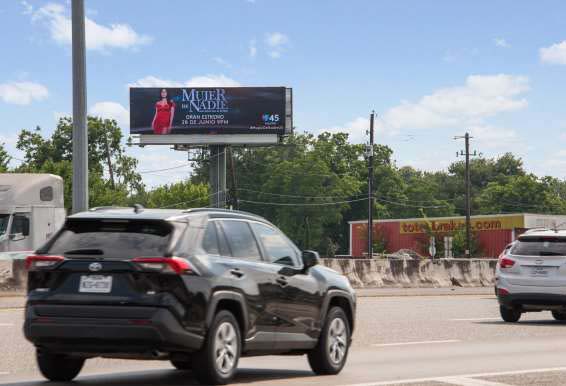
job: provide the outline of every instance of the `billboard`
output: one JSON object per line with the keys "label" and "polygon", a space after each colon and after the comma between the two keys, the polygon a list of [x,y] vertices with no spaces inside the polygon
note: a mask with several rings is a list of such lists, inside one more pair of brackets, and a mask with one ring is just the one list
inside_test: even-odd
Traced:
{"label": "billboard", "polygon": [[220,135],[233,134],[274,134],[281,135],[292,132],[292,90],[284,87],[221,87],[199,88],[188,87],[166,88],[130,88],[130,134],[137,134],[165,137],[169,136],[178,138],[182,135],[191,135],[216,134]]}

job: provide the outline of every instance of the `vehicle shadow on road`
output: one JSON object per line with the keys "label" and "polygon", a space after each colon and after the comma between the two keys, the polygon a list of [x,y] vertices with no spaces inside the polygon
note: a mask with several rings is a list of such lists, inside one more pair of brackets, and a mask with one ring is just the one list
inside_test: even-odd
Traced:
{"label": "vehicle shadow on road", "polygon": [[544,320],[529,320],[527,321],[520,321],[515,323],[511,323],[502,321],[480,321],[474,322],[474,324],[483,325],[500,325],[498,326],[504,325],[520,327],[523,326],[554,326],[558,327],[562,326],[562,327],[566,326],[566,321]]}
{"label": "vehicle shadow on road", "polygon": [[[49,386],[70,385],[107,386],[177,386],[200,385],[196,380],[190,371],[168,370],[154,370],[150,371],[117,373],[109,375],[102,375],[78,377],[73,383],[38,381],[27,381],[7,383],[2,383],[2,386],[44,386],[48,384]],[[297,370],[265,369],[255,369],[241,368],[237,373],[231,383],[234,384],[244,384],[254,382],[261,382],[306,377],[315,377],[311,371]]]}

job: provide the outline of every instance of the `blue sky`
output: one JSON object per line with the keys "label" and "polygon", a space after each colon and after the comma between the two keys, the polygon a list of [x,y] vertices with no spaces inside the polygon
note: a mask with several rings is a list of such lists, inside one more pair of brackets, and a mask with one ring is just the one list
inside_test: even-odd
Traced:
{"label": "blue sky", "polygon": [[[373,108],[378,115],[376,142],[392,146],[397,164],[432,170],[443,169],[456,159],[455,154],[463,146],[452,138],[469,130],[474,137],[471,147],[490,157],[510,151],[522,157],[528,169],[537,174],[566,178],[566,112],[564,105],[566,94],[566,32],[564,25],[565,3],[561,1],[518,2],[514,1],[313,1],[230,0],[218,1],[134,1],[86,0],[87,18],[88,111],[117,119],[127,131],[128,109],[128,85],[201,85],[286,86],[294,88],[294,122],[298,131],[349,131],[353,142],[364,142],[368,114]],[[0,2],[0,45],[3,49],[0,65],[0,138],[16,158],[19,154],[13,149],[19,129],[40,126],[48,133],[53,130],[57,117],[71,112],[70,2],[37,0]],[[184,164],[187,155],[160,146],[129,150],[140,160],[140,171]],[[189,168],[143,175],[149,185],[176,181],[189,173]]]}

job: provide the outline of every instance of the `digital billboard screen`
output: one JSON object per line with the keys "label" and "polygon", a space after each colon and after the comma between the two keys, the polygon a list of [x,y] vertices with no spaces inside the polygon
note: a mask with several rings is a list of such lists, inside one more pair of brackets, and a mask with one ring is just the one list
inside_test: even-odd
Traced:
{"label": "digital billboard screen", "polygon": [[201,134],[286,134],[292,129],[292,102],[291,89],[283,87],[231,87],[199,88],[185,87],[175,88],[165,87],[163,88],[130,88],[130,133],[146,135]]}

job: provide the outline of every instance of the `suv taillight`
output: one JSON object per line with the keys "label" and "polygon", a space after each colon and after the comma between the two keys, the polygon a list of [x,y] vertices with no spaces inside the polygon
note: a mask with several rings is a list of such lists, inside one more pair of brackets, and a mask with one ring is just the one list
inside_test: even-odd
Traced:
{"label": "suv taillight", "polygon": [[500,268],[510,268],[514,266],[515,262],[515,261],[508,257],[504,255],[502,255],[499,257],[499,261],[498,261]]}
{"label": "suv taillight", "polygon": [[178,274],[189,273],[193,273],[192,268],[186,259],[175,257],[137,257],[132,260],[132,262],[137,264],[142,270],[146,271],[164,273],[173,273]]}
{"label": "suv taillight", "polygon": [[34,270],[53,267],[65,259],[63,256],[45,255],[31,255],[27,256],[25,264],[27,270]]}

